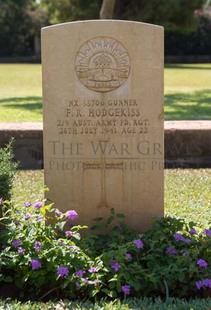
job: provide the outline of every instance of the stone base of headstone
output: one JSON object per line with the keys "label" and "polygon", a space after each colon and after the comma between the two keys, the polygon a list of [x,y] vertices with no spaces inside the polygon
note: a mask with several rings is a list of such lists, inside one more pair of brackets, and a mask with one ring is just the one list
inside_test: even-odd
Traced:
{"label": "stone base of headstone", "polygon": [[15,160],[19,162],[19,169],[43,169],[43,123],[8,123],[0,123],[0,147],[4,147],[13,137],[14,141],[12,145],[15,158]]}

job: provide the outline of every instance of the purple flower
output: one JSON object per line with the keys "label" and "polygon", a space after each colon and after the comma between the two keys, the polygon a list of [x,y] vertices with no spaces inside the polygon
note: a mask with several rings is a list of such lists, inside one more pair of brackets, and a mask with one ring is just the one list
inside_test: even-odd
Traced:
{"label": "purple flower", "polygon": [[86,279],[82,279],[85,284],[89,284],[89,282],[88,278],[84,278]]}
{"label": "purple flower", "polygon": [[15,240],[14,239],[12,243],[14,247],[19,247],[21,245],[21,241],[16,239]]}
{"label": "purple flower", "polygon": [[0,198],[0,205],[4,204],[3,203],[3,198]]}
{"label": "purple flower", "polygon": [[25,202],[24,205],[26,207],[30,207],[32,205],[31,202]]}
{"label": "purple flower", "polygon": [[200,258],[197,262],[197,266],[198,265],[201,267],[205,268],[209,265],[208,264],[205,260],[201,259]]}
{"label": "purple flower", "polygon": [[39,208],[43,207],[43,203],[41,202],[36,202],[34,205],[34,209],[41,209]]}
{"label": "purple flower", "polygon": [[72,237],[73,234],[72,231],[66,231],[65,233],[66,237]]}
{"label": "purple flower", "polygon": [[142,240],[138,239],[136,240],[133,241],[133,242],[137,248],[143,248],[144,246]]}
{"label": "purple flower", "polygon": [[78,215],[76,211],[74,210],[70,210],[66,212],[66,216],[69,220],[73,220],[77,219]]}
{"label": "purple flower", "polygon": [[62,215],[62,212],[57,209],[55,212],[55,214],[59,217],[63,216]]}
{"label": "purple flower", "polygon": [[178,233],[176,233],[175,232],[174,237],[177,242],[180,241],[184,241],[184,237],[180,234]]}
{"label": "purple flower", "polygon": [[28,213],[27,213],[24,215],[25,219],[26,220],[27,220],[32,216]]}
{"label": "purple flower", "polygon": [[211,236],[211,229],[205,229],[204,232],[206,235],[207,236]]}
{"label": "purple flower", "polygon": [[123,285],[125,286],[121,286],[123,287],[121,288],[123,293],[126,295],[129,295],[130,293],[130,286],[128,285]]}
{"label": "purple flower", "polygon": [[75,285],[77,286],[75,287],[80,287],[80,285],[78,281],[77,281]]}
{"label": "purple flower", "polygon": [[126,258],[129,260],[133,259],[132,258],[131,254],[129,253],[125,253]]}
{"label": "purple flower", "polygon": [[186,252],[187,251],[183,252],[183,256],[187,256],[189,254]]}
{"label": "purple flower", "polygon": [[197,288],[197,289],[206,288],[211,288],[211,279],[206,279],[199,281],[195,283]]}
{"label": "purple flower", "polygon": [[57,275],[62,276],[60,277],[68,276],[69,272],[68,268],[67,267],[59,266],[57,269]]}
{"label": "purple flower", "polygon": [[79,270],[75,272],[75,276],[82,277],[83,277],[83,276],[85,272],[86,271],[80,270]]}
{"label": "purple flower", "polygon": [[203,287],[202,281],[198,281],[194,284],[196,284],[197,289],[201,289],[202,285]]}
{"label": "purple flower", "polygon": [[44,218],[40,215],[36,216],[36,218],[37,222],[42,220]]}
{"label": "purple flower", "polygon": [[206,287],[211,288],[211,279],[204,279],[203,282],[203,286]]}
{"label": "purple flower", "polygon": [[18,248],[18,253],[20,254],[24,254],[25,253],[25,249],[24,249],[21,247]]}
{"label": "purple flower", "polygon": [[121,267],[121,266],[118,262],[111,260],[111,264],[112,270],[113,268],[115,272],[116,271],[117,272]]}
{"label": "purple flower", "polygon": [[42,245],[41,242],[37,241],[35,241],[34,248],[36,252],[40,251]]}
{"label": "purple flower", "polygon": [[193,228],[189,230],[189,233],[193,235],[196,234],[197,234],[197,232],[195,228]]}
{"label": "purple flower", "polygon": [[176,233],[175,232],[174,237],[177,242],[182,241],[180,242],[184,242],[188,244],[191,242],[191,239],[187,238],[184,238],[180,233]]}
{"label": "purple flower", "polygon": [[187,244],[189,244],[191,241],[192,240],[188,238],[184,238],[184,242]]}
{"label": "purple flower", "polygon": [[90,267],[88,271],[91,273],[93,273],[97,272],[97,268],[95,267]]}
{"label": "purple flower", "polygon": [[58,243],[61,247],[64,243],[63,240],[59,240]]}
{"label": "purple flower", "polygon": [[177,255],[177,251],[174,249],[170,247],[169,246],[166,250],[166,253],[172,255]]}
{"label": "purple flower", "polygon": [[33,259],[32,258],[31,263],[32,270],[35,270],[41,268],[41,263],[39,259]]}

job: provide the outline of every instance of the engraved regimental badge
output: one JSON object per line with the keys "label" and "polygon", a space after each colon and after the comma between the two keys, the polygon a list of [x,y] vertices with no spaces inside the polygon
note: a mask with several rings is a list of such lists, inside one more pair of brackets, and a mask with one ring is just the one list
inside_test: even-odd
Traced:
{"label": "engraved regimental badge", "polygon": [[108,92],[113,90],[121,86],[125,82],[129,75],[130,71],[130,59],[127,51],[123,45],[115,39],[108,37],[98,37],[88,40],[81,46],[77,52],[75,60],[75,70],[78,77],[82,84],[91,90],[99,92]]}

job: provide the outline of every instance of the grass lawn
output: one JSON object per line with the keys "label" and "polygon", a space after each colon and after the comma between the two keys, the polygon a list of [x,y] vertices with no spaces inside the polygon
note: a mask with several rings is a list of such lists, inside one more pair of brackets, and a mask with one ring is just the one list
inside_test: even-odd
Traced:
{"label": "grass lawn", "polygon": [[21,303],[17,301],[13,301],[9,300],[5,301],[0,301],[0,309],[11,310],[68,310],[88,310],[86,309],[95,310],[211,310],[211,299],[197,300],[186,301],[173,299],[168,300],[168,302],[163,302],[160,300],[154,301],[150,298],[136,299],[129,298],[124,302],[119,301],[121,300],[116,300],[108,302],[104,301],[101,301],[94,303],[87,301],[77,301],[73,302],[69,301],[61,301],[56,303],[50,302],[45,303],[37,302],[33,302]]}
{"label": "grass lawn", "polygon": [[2,122],[38,122],[42,121],[42,99],[41,76],[41,64],[0,64],[0,109],[1,107],[0,120]]}
{"label": "grass lawn", "polygon": [[181,217],[189,221],[193,221],[201,224],[204,226],[210,225],[211,221],[211,190],[210,192],[211,184],[211,169],[190,169],[168,170],[166,169],[164,173],[165,177],[165,214],[176,217]]}
{"label": "grass lawn", "polygon": [[207,120],[211,119],[211,64],[186,64],[182,65],[170,65],[166,66],[165,71],[165,108],[164,108],[166,120]]}
{"label": "grass lawn", "polygon": [[[211,111],[211,64],[195,64],[181,65],[167,65],[164,72],[165,84],[165,120],[187,120],[196,119],[205,120],[210,119]],[[41,79],[41,65],[37,64],[0,64],[0,108],[1,106],[0,122],[15,122],[42,121],[42,102]]]}

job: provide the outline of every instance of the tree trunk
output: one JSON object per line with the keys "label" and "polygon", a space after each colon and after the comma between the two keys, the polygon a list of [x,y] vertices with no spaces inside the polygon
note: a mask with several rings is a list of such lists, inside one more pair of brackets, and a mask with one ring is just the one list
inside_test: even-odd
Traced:
{"label": "tree trunk", "polygon": [[110,19],[112,18],[115,4],[116,1],[114,0],[103,0],[100,12],[100,19]]}

